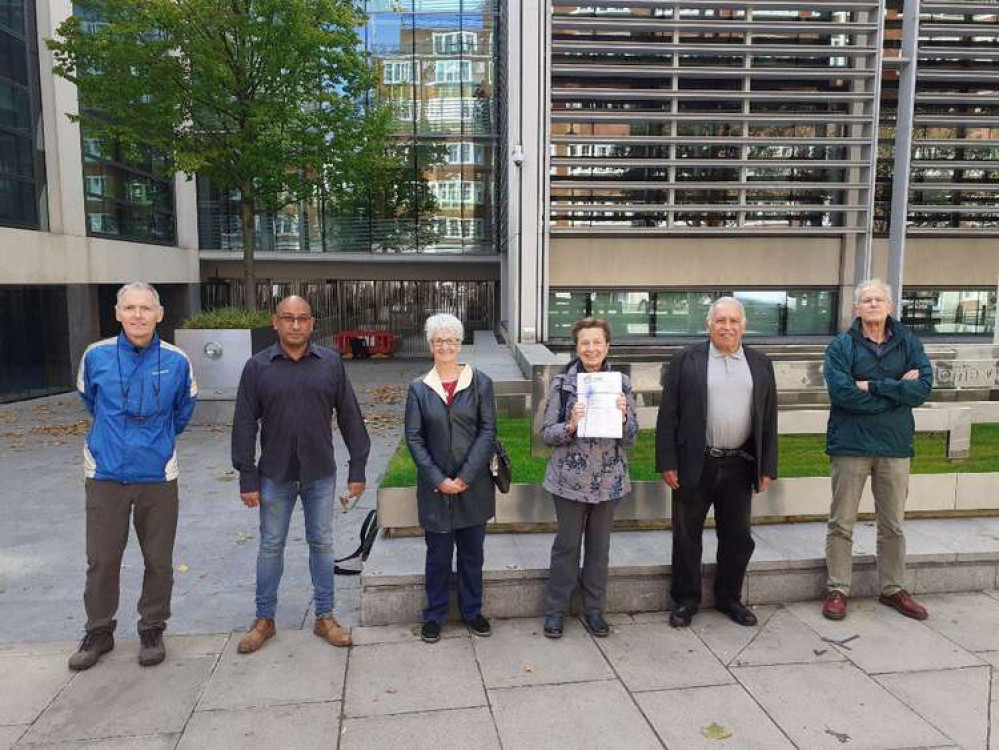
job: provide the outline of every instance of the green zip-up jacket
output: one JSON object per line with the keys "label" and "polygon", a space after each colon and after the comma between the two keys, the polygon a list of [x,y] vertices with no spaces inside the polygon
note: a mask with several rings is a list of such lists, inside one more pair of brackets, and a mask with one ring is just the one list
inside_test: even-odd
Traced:
{"label": "green zip-up jacket", "polygon": [[[831,404],[827,433],[826,453],[833,456],[873,456],[903,458],[914,456],[914,418],[911,409],[923,404],[931,392],[933,381],[932,367],[919,340],[906,326],[889,317],[887,323],[892,335],[879,347],[864,337],[860,318],[856,318],[850,329],[836,336],[826,349],[824,373]],[[902,380],[902,376],[911,369],[919,370],[919,378],[912,380]],[[868,381],[868,392],[857,387],[856,381]]]}

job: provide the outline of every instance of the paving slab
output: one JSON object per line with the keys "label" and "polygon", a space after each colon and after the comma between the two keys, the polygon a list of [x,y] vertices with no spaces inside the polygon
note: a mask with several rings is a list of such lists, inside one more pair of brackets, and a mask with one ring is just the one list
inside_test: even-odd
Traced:
{"label": "paving slab", "polygon": [[873,600],[851,599],[848,616],[842,621],[827,620],[822,616],[820,607],[815,602],[789,604],[786,609],[825,639],[868,674],[905,671],[920,671],[982,665],[982,661],[924,624],[903,616],[894,610]]}
{"label": "paving slab", "polygon": [[634,698],[668,747],[689,750],[718,748],[723,747],[727,750],[775,750],[794,747],[766,714],[738,684],[640,693]]}
{"label": "paving slab", "polygon": [[346,719],[341,730],[339,750],[444,750],[499,750],[500,746],[495,726],[489,709],[484,707],[417,713],[409,713],[390,716]]}
{"label": "paving slab", "polygon": [[728,664],[752,641],[759,636],[760,630],[779,609],[769,604],[751,607],[757,616],[759,624],[755,627],[747,627],[736,624],[726,615],[711,609],[701,611],[693,619],[691,628],[723,664]]}
{"label": "paving slab", "polygon": [[427,645],[421,641],[362,646],[352,648],[346,686],[345,715],[351,717],[395,714],[405,712],[483,706],[488,703],[470,641],[454,638]]}
{"label": "paving slab", "polygon": [[816,633],[786,610],[781,609],[761,625],[757,636],[738,655],[729,665],[734,666],[750,666],[837,661],[844,661],[846,658],[830,644],[822,640]]}
{"label": "paving slab", "polygon": [[576,750],[627,750],[661,749],[661,744],[625,689],[616,681],[600,681],[591,683],[539,686],[490,690],[490,699],[503,747],[519,750],[550,750],[554,747],[572,748]]}
{"label": "paving slab", "polygon": [[176,750],[245,750],[275,748],[283,750],[310,750],[336,747],[340,710],[340,702],[327,702],[293,705],[257,707],[245,709],[202,711],[194,713]]}
{"label": "paving slab", "polygon": [[[164,645],[170,658],[184,658],[221,655],[229,638],[229,633],[221,633],[209,635],[192,635],[164,636]],[[126,661],[137,663],[138,653],[141,642],[136,639],[121,639],[115,638],[115,650],[102,657],[101,662],[111,662]],[[65,654],[67,658],[75,650],[75,646]]]}
{"label": "paving slab", "polygon": [[599,639],[598,644],[630,691],[651,690],[732,683],[732,677],[707,647],[689,628],[673,629],[664,624],[649,623],[619,626],[609,638]]}
{"label": "paving slab", "polygon": [[68,658],[79,646],[80,640],[54,640],[52,641],[29,641],[21,643],[8,643],[0,644],[0,658],[11,656],[40,655],[49,654],[64,654]]}
{"label": "paving slab", "polygon": [[198,704],[198,710],[229,709],[316,702],[320,703],[336,701],[341,699],[348,650],[332,646],[309,631],[280,631],[257,652],[245,655],[238,654],[237,648],[240,638],[238,634],[230,638],[202,698]]}
{"label": "paving slab", "polygon": [[15,746],[29,750],[174,750],[179,738],[179,734],[158,734],[147,736],[127,736],[102,739],[22,745]]}
{"label": "paving slab", "polygon": [[42,654],[37,655],[11,656],[0,658],[0,684],[4,698],[0,702],[0,725],[31,724],[74,676],[67,666],[67,657],[63,654]]}
{"label": "paving slab", "polygon": [[27,724],[20,726],[0,726],[0,750],[10,750],[18,739],[22,736],[27,729]]}
{"label": "paving slab", "polygon": [[853,750],[877,750],[949,744],[949,740],[872,679],[850,663],[820,663],[805,665],[783,665],[733,668],[733,674],[796,746],[813,750],[848,746]]}
{"label": "paving slab", "polygon": [[[614,678],[614,674],[594,640],[575,618],[565,620],[564,636],[556,641],[543,636],[542,621],[536,618],[494,622],[493,636],[483,639],[475,638],[472,642],[485,685],[489,688],[590,681]],[[610,637],[614,638],[618,630],[616,626]]]}
{"label": "paving slab", "polygon": [[921,601],[926,605],[930,612],[930,618],[925,621],[925,625],[970,651],[978,652],[999,649],[999,601],[981,592],[944,594],[922,597]]}
{"label": "paving slab", "polygon": [[925,719],[943,732],[955,743],[966,750],[987,750],[989,729],[989,697],[992,668],[984,666],[959,669],[912,673],[884,674],[876,677],[877,681]]}
{"label": "paving slab", "polygon": [[182,730],[216,661],[216,657],[208,656],[168,660],[154,668],[142,668],[134,663],[125,662],[100,664],[76,677],[33,725],[25,737],[24,742],[52,742],[59,743],[77,740],[178,733]]}
{"label": "paving slab", "polygon": [[991,682],[990,728],[990,739],[989,750],[999,750],[999,668],[993,668]]}
{"label": "paving slab", "polygon": [[980,652],[976,655],[990,664],[999,670],[999,650],[996,651]]}
{"label": "paving slab", "polygon": [[[421,623],[378,626],[359,626],[351,629],[354,646],[371,645],[386,643],[412,642],[420,639]],[[444,625],[441,634],[441,638],[469,638],[469,632],[466,626],[451,622]],[[494,628],[504,626],[500,624],[505,621],[492,620]]]}

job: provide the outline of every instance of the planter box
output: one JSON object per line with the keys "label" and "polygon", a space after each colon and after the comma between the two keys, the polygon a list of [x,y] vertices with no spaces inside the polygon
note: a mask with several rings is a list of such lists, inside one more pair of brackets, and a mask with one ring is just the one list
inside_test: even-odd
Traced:
{"label": "planter box", "polygon": [[245,362],[255,353],[269,346],[277,340],[275,331],[270,328],[250,329],[176,329],[174,342],[190,357],[199,389],[199,398],[203,400],[234,400],[240,376]]}

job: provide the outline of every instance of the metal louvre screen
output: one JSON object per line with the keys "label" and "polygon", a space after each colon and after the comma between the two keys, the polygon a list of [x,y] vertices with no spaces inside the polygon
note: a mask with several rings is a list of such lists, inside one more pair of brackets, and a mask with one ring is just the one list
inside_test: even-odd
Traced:
{"label": "metal louvre screen", "polygon": [[[328,345],[332,336],[339,331],[359,328],[391,331],[401,338],[399,353],[422,354],[428,350],[422,329],[426,318],[435,313],[452,313],[461,320],[466,330],[466,342],[470,343],[474,330],[492,330],[494,326],[494,281],[345,280],[257,280],[257,302],[259,309],[272,309],[283,298],[292,294],[300,295],[310,303],[317,321],[317,340]],[[244,289],[241,279],[207,279],[202,282],[202,304],[205,309],[243,305]]]}
{"label": "metal louvre screen", "polygon": [[551,22],[550,204],[552,233],[765,233],[826,234],[867,233],[871,218],[883,16],[879,2],[866,0],[852,2],[736,0],[601,0],[599,6],[553,4]]}

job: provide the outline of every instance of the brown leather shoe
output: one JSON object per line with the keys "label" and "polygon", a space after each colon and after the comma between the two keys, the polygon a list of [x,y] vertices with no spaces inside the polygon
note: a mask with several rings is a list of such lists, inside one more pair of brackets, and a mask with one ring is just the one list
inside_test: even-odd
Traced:
{"label": "brown leather shoe", "polygon": [[339,647],[346,647],[351,645],[352,641],[350,633],[348,629],[341,626],[333,616],[324,616],[317,619],[314,626],[314,634],[325,640],[332,645]]}
{"label": "brown leather shoe", "polygon": [[902,614],[908,617],[919,620],[923,620],[927,619],[928,615],[927,609],[914,599],[908,592],[903,589],[890,596],[880,595],[879,600],[880,602],[895,609]]}
{"label": "brown leather shoe", "polygon": [[848,600],[847,596],[842,591],[836,590],[831,590],[826,596],[823,602],[822,609],[823,616],[831,620],[841,620],[845,618],[847,614]]}
{"label": "brown leather shoe", "polygon": [[261,648],[267,640],[276,635],[276,627],[272,618],[257,618],[248,633],[243,637],[238,645],[237,651],[241,654],[247,654],[255,652]]}

